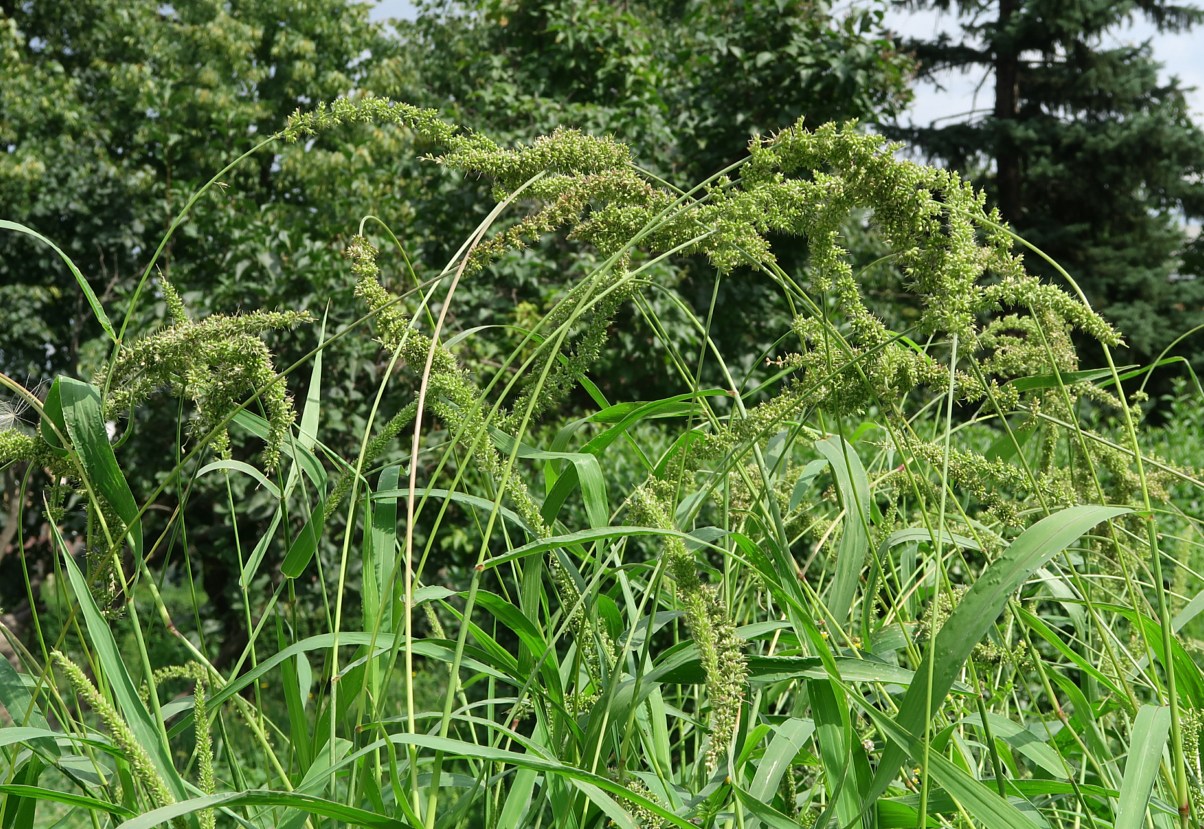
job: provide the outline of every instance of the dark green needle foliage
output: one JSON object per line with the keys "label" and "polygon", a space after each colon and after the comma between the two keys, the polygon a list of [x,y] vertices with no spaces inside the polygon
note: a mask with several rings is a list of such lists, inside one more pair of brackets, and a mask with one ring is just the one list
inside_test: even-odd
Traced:
{"label": "dark green needle foliage", "polygon": [[[1125,27],[1135,19],[1184,38],[1204,20],[1204,9],[1195,3],[1028,0],[963,0],[931,2],[900,1],[900,7],[950,10],[961,27],[952,36],[908,42],[920,62],[919,75],[941,85],[955,72],[983,81],[980,110],[934,124],[888,130],[927,156],[964,172],[987,191],[1016,231],[1067,269],[1082,286],[1090,302],[1125,332],[1129,363],[1149,363],[1180,334],[1204,322],[1204,257],[1187,229],[1204,215],[1204,132],[1193,120],[1181,80],[1166,75],[1147,43],[1133,42]],[[1204,353],[1189,339],[1186,353],[1199,371],[1204,365]],[[1047,265],[1030,257],[1034,272],[1051,274]]]}

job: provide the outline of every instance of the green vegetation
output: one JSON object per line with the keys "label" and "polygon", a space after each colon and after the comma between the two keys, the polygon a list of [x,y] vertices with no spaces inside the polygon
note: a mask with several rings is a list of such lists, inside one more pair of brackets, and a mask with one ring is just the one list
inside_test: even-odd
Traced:
{"label": "green vegetation", "polygon": [[[1116,3],[930,3],[963,11],[972,48],[898,43],[880,30],[886,3],[540,0],[420,1],[418,18],[384,25],[346,1],[0,2],[0,643],[0,828],[41,827],[759,827],[1187,828],[1204,818],[1201,532],[1204,510],[1204,393],[1192,369],[1201,307],[1194,259],[1174,222],[1200,213],[1199,151],[1177,87],[1150,96],[1154,66],[1144,50],[1102,50],[1098,37],[1131,9]],[[995,118],[907,137],[952,168],[915,165],[865,127],[900,115],[914,76],[949,58],[1017,74]],[[1153,0],[1131,7],[1163,26],[1192,25],[1200,12]],[[1020,173],[1018,204],[991,170]]]}
{"label": "green vegetation", "polygon": [[[1008,0],[896,0],[900,6],[951,9],[961,24],[955,36],[906,43],[919,61],[919,72],[940,82],[952,71],[983,79],[978,110],[934,124],[890,131],[891,135],[962,172],[984,188],[1015,230],[1077,277],[1092,304],[1126,333],[1125,363],[1153,363],[1181,334],[1204,323],[1204,241],[1185,232],[1185,224],[1204,219],[1204,131],[1194,122],[1179,79],[1162,80],[1149,43],[1129,43],[1128,23],[1143,20],[1160,32],[1189,32],[1204,22],[1204,10],[1195,4],[1155,0],[1133,3],[1092,0],[1072,3]],[[1204,352],[1193,338],[1177,345],[1176,351],[1204,371]],[[1161,392],[1170,388],[1163,377],[1152,381]],[[1037,272],[1053,276],[1052,271],[1036,263]]]}
{"label": "green vegetation", "polygon": [[[1204,677],[1192,658],[1200,537],[1200,473],[1151,449],[1184,443],[1204,404],[1198,385],[1179,389],[1177,433],[1145,433],[1141,396],[1117,391],[1147,375],[1111,361],[1121,335],[1087,305],[1066,273],[1058,285],[1030,276],[1000,215],[955,174],[898,160],[892,147],[850,125],[791,126],[751,144],[746,158],[684,192],[635,166],[628,146],[567,128],[512,146],[413,106],[363,95],[296,113],[258,152],[360,130],[404,131],[458,177],[488,182],[494,205],[440,271],[416,269],[398,228],[365,218],[344,251],[358,319],[343,326],[299,309],[206,315],[150,262],[123,307],[98,299],[72,264],[68,267],[109,351],[91,384],[60,375],[42,399],[4,374],[0,381],[29,411],[0,432],[0,463],[22,471],[21,510],[44,524],[55,555],[39,579],[23,574],[34,616],[28,645],[0,667],[5,825],[178,826],[988,826],[1189,826],[1204,806],[1199,743]],[[479,323],[453,317],[461,293],[489,291],[495,268],[535,246],[561,265],[546,307]],[[656,397],[612,399],[600,382],[619,315],[630,311],[670,368]],[[722,292],[759,284],[779,301],[783,323],[764,352],[729,353],[711,336]],[[851,225],[876,234],[905,291],[900,331],[871,312],[847,241]],[[338,358],[375,339],[374,388],[353,419],[327,382]],[[208,605],[207,571],[230,562],[245,641]],[[679,260],[710,276],[710,302],[698,310],[671,289]],[[1096,342],[1107,366],[1080,366],[1073,337]],[[171,399],[175,427],[156,428],[139,412]],[[271,354],[282,337],[309,347],[295,362]],[[197,210],[237,165],[187,201]],[[806,263],[787,271],[778,244]]]}
{"label": "green vegetation", "polygon": [[[0,2],[0,217],[20,221],[63,247],[121,326],[133,331],[156,329],[168,322],[166,304],[135,297],[141,275],[175,217],[217,171],[220,185],[204,191],[155,261],[198,320],[243,309],[304,310],[338,330],[356,320],[358,308],[342,257],[363,215],[377,216],[397,233],[416,272],[426,280],[438,273],[473,232],[490,197],[488,179],[468,178],[423,158],[434,146],[412,131],[365,124],[290,144],[274,142],[244,163],[222,168],[275,132],[292,112],[358,90],[435,109],[508,145],[532,141],[562,125],[623,137],[641,166],[678,184],[697,182],[743,156],[749,137],[787,127],[806,112],[810,123],[888,117],[905,103],[910,60],[877,32],[880,3],[835,10],[822,3],[775,3],[772,15],[719,0],[635,3],[588,0],[423,3],[418,19],[386,27],[346,0],[223,2],[217,0],[44,2]],[[104,336],[53,250],[24,235],[0,233],[0,369],[15,378],[96,377],[109,353]],[[448,314],[454,328],[529,325],[550,310],[566,277],[579,280],[597,263],[590,253],[550,239],[495,261],[488,280],[465,280]],[[228,519],[229,491],[205,477],[192,488],[184,517],[209,566],[201,569],[209,611],[226,633],[216,664],[229,669],[247,642],[236,549],[209,529]],[[330,449],[344,458],[356,453],[384,364],[368,337],[342,337],[326,346],[323,378]],[[616,400],[657,398],[674,358],[643,328],[633,305],[621,302],[612,338],[596,366],[595,383]],[[711,333],[726,352],[751,362],[770,347],[792,318],[765,282],[730,291],[722,281]],[[704,261],[678,258],[657,263],[659,291],[645,295],[678,340],[693,334],[673,305],[682,300],[704,315],[715,283]],[[135,492],[153,492],[163,460],[160,446],[131,440],[125,444],[124,469]],[[136,431],[173,431],[178,411],[159,398],[133,412]],[[242,530],[259,534],[274,506],[251,485],[234,482],[234,499],[255,503]],[[26,633],[29,610],[16,567],[0,583],[0,605],[14,611]],[[283,366],[295,363],[314,347],[311,333],[294,330],[272,340]],[[500,361],[522,338],[472,337],[468,361]],[[48,537],[31,548],[35,584],[53,564]],[[778,243],[778,259],[792,272],[803,266],[805,246]],[[380,405],[395,412],[411,402],[404,390],[388,387]],[[470,555],[461,545],[449,552],[459,573]],[[318,613],[321,599],[307,588],[298,599]],[[0,473],[0,482],[15,499],[16,481]],[[42,535],[33,513],[23,533]]]}

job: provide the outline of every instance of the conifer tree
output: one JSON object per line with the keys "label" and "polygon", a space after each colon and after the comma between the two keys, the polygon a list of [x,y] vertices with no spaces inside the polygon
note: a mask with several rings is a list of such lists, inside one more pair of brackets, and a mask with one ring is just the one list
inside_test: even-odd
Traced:
{"label": "conifer tree", "polygon": [[[1131,349],[1122,358],[1143,363],[1156,357],[1176,336],[1204,322],[1204,261],[1199,240],[1191,240],[1184,223],[1204,214],[1204,132],[1193,123],[1178,79],[1162,80],[1149,42],[1126,46],[1124,28],[1132,20],[1146,20],[1161,32],[1183,32],[1204,21],[1204,10],[1195,5],[1149,0],[1118,2],[1111,0],[903,0],[902,6],[953,12],[961,23],[958,35],[909,42],[920,64],[920,76],[939,81],[955,70],[985,77],[981,88],[990,101],[956,121],[890,130],[932,158],[965,172],[985,186],[1005,217],[1020,234],[1064,266],[1085,290],[1092,304],[1120,326]],[[1185,353],[1198,366],[1204,365],[1204,346],[1188,344]],[[1048,270],[1034,253],[1027,254],[1031,268]]]}

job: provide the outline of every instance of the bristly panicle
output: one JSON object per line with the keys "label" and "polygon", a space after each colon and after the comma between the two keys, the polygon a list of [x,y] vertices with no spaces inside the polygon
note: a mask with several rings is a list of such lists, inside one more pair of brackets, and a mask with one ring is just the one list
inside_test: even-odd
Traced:
{"label": "bristly panicle", "polygon": [[126,721],[112,704],[101,694],[84,673],[82,669],[61,652],[53,650],[51,657],[54,663],[65,675],[71,687],[81,701],[97,714],[109,732],[111,740],[121,752],[133,772],[132,779],[143,788],[154,807],[163,807],[172,804],[175,799],[153,762],[147,750],[139,741]]}
{"label": "bristly panicle", "polygon": [[[805,129],[802,122],[750,145],[750,157],[732,177],[719,177],[690,197],[644,178],[632,164],[631,152],[621,143],[563,128],[522,148],[504,149],[482,136],[439,120],[436,113],[369,97],[293,117],[286,134],[293,139],[341,123],[377,120],[400,125],[441,149],[432,160],[493,182],[499,201],[521,189],[527,212],[472,249],[464,274],[472,276],[502,255],[557,233],[594,248],[608,260],[586,280],[568,287],[563,299],[540,323],[543,344],[511,408],[486,417],[482,392],[449,352],[418,329],[377,280],[376,249],[358,236],[348,249],[361,298],[374,313],[379,340],[415,372],[433,355],[428,384],[432,409],[461,435],[472,436],[468,454],[495,480],[502,468],[498,451],[481,438],[491,427],[516,432],[525,419],[557,405],[602,353],[611,319],[634,291],[633,263],[664,255],[701,255],[729,279],[747,279],[759,272],[783,279],[770,239],[782,235],[807,239],[811,309],[793,321],[798,346],[776,364],[793,372],[776,394],[716,429],[706,425],[677,463],[686,477],[710,461],[756,444],[787,420],[819,409],[845,416],[875,407],[900,428],[900,450],[930,466],[945,455],[940,447],[909,434],[903,408],[917,389],[980,406],[996,416],[1050,409],[1059,415],[1066,404],[1049,390],[1013,385],[1016,378],[1072,372],[1078,368],[1069,333],[1076,329],[1108,345],[1120,344],[1119,334],[1084,302],[1028,274],[998,213],[985,208],[985,197],[953,173],[899,160],[893,146],[848,124]],[[679,541],[667,540],[664,553],[690,631],[702,656],[712,708],[712,766],[736,730],[746,675],[739,641],[728,627],[719,592],[699,580],[692,557]],[[892,330],[870,310],[843,238],[851,213],[865,214],[889,247],[918,313],[918,324],[905,335]],[[1082,497],[1087,482],[1070,480],[1050,458],[1035,483],[1008,465],[959,450],[951,455],[950,479],[1008,524],[1018,519],[1009,496],[1030,497],[1037,486],[1060,502]],[[632,500],[638,519],[653,526],[671,527],[671,499],[661,499],[652,483]],[[512,480],[507,492],[536,536],[551,532],[527,489]],[[552,572],[563,603],[578,607],[577,589],[553,561]],[[1108,395],[1071,384],[1068,395],[1124,405]],[[574,613],[573,628],[583,642],[592,636],[586,616]],[[960,345],[956,372],[946,363],[954,338]],[[1110,465],[1105,449],[1092,446],[1092,460]]]}
{"label": "bristly panicle", "polygon": [[806,237],[810,254],[808,273],[815,296],[831,296],[842,327],[837,335],[829,320],[812,313],[801,315],[794,328],[802,346],[791,363],[806,378],[795,394],[801,403],[844,413],[901,399],[921,385],[943,394],[950,379],[939,348],[924,349],[889,328],[869,310],[847,250],[840,243],[851,211],[863,211],[893,251],[895,261],[921,313],[914,332],[938,342],[956,335],[967,370],[957,373],[957,397],[966,402],[984,401],[1001,413],[1019,401],[1005,385],[1014,376],[1072,370],[1075,360],[1067,337],[1055,334],[1056,349],[1037,336],[1013,343],[1007,360],[994,360],[997,317],[1036,321],[1054,333],[1074,328],[1110,346],[1121,342],[1117,332],[1078,298],[1027,273],[997,212],[985,209],[985,197],[953,173],[899,160],[884,139],[858,131],[855,124],[827,124],[810,132],[801,122],[771,137],[754,139],[736,178],[719,177],[692,199],[643,177],[632,164],[630,149],[616,141],[562,128],[516,150],[501,148],[488,138],[440,120],[435,112],[368,96],[293,116],[284,134],[293,139],[341,124],[377,121],[398,124],[440,149],[431,159],[465,173],[494,180],[499,200],[525,186],[523,197],[531,211],[472,250],[467,272],[475,272],[508,250],[521,248],[557,231],[593,247],[613,261],[575,289],[545,323],[552,330],[576,318],[586,326],[565,340],[568,367],[555,366],[547,386],[554,404],[600,354],[607,325],[629,293],[632,255],[700,254],[723,272],[776,269],[770,235]]}
{"label": "bristly panicle", "polygon": [[[161,283],[168,308],[169,324],[121,350],[99,380],[111,390],[107,403],[108,415],[118,417],[161,389],[167,389],[172,395],[192,400],[196,407],[195,434],[200,437],[215,429],[248,397],[257,394],[268,416],[269,434],[263,456],[264,466],[271,470],[279,465],[280,453],[296,415],[282,378],[277,377],[270,351],[261,338],[267,331],[291,328],[312,321],[311,314],[297,311],[257,311],[240,315],[214,315],[197,322],[191,321],[175,288],[162,278]],[[223,427],[217,431],[213,443],[218,454],[229,454],[229,435]]]}
{"label": "bristly panicle", "polygon": [[441,120],[436,112],[370,96],[340,101],[291,117],[283,135],[293,141],[345,123],[394,123],[442,149],[430,158],[467,174],[493,179],[500,198],[526,185],[533,212],[473,251],[472,267],[481,267],[500,254],[561,229],[609,256],[637,248],[656,255],[674,249],[705,255],[722,271],[775,265],[768,234],[805,236],[811,251],[810,280],[818,293],[832,293],[853,334],[848,345],[865,350],[907,348],[866,308],[846,251],[838,242],[850,211],[864,209],[896,254],[909,288],[923,306],[919,332],[975,340],[982,322],[1000,309],[1047,314],[1112,346],[1121,342],[1114,328],[1074,297],[1027,274],[997,213],[985,209],[985,197],[953,173],[901,160],[881,137],[860,133],[854,124],[828,124],[809,132],[801,122],[771,137],[754,139],[737,179],[718,178],[693,200],[644,179],[632,165],[631,151],[619,142],[563,128],[518,149],[504,149],[486,137]]}
{"label": "bristly panicle", "polygon": [[[665,536],[662,541],[665,571],[673,581],[688,631],[698,650],[705,676],[710,706],[710,744],[708,754],[708,768],[716,769],[725,754],[738,726],[747,683],[748,669],[742,650],[743,646],[731,622],[731,617],[717,588],[702,582],[693,556],[679,537]],[[656,481],[636,491],[631,503],[633,518],[644,525],[665,529],[675,529],[668,509],[669,495]]]}

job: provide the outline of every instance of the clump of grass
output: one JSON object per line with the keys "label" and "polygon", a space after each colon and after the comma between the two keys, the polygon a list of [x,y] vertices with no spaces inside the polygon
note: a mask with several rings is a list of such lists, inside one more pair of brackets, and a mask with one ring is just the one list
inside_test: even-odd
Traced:
{"label": "clump of grass", "polygon": [[[161,627],[193,657],[190,665],[156,674],[144,638],[156,626],[132,612],[121,621],[137,651],[121,656],[89,594],[78,596],[85,625],[63,624],[59,643],[99,667],[95,686],[64,656],[53,659],[113,740],[106,752],[50,723],[83,724],[89,713],[65,705],[45,655],[26,659],[29,682],[0,682],[8,713],[39,732],[6,756],[8,777],[32,787],[45,766],[59,770],[98,826],[155,807],[178,819],[258,825],[566,826],[916,825],[1059,826],[1186,823],[1200,797],[1197,712],[1204,709],[1204,679],[1176,636],[1199,604],[1187,554],[1166,581],[1159,532],[1197,551],[1201,524],[1175,501],[1202,488],[1194,473],[1144,452],[1138,413],[1115,368],[1083,369],[1072,345],[1073,331],[1113,348],[1121,337],[1076,291],[1029,276],[1000,217],[957,175],[898,160],[891,146],[848,125],[796,126],[752,143],[746,160],[685,192],[642,175],[622,143],[566,129],[513,149],[405,104],[367,97],[296,114],[275,140],[299,140],[348,123],[391,123],[436,148],[435,161],[493,182],[497,205],[445,270],[399,292],[363,227],[346,252],[358,299],[388,361],[353,459],[340,459],[322,440],[322,364],[313,362],[301,428],[263,335],[308,321],[296,311],[190,320],[172,286],[162,283],[169,324],[118,349],[103,377],[105,417],[144,405],[158,389],[193,402],[200,450],[180,459],[165,481],[203,474],[249,475],[268,495],[271,515],[250,547],[234,525],[251,640],[233,668],[218,670],[202,637],[180,632],[172,619],[205,609],[167,606],[145,561],[172,552],[202,569],[213,564],[187,545],[177,510],[152,549],[140,549],[112,448],[78,423],[57,438],[0,430],[0,464],[28,461],[76,481],[89,515],[115,515]],[[444,326],[461,279],[484,279],[496,258],[552,233],[589,248],[600,264],[561,293],[498,364],[465,364]],[[720,281],[770,280],[795,316],[763,359],[717,353],[706,322],[723,309],[671,305],[695,338],[679,342],[645,295],[660,263],[678,257],[704,257]],[[633,305],[674,366],[661,400],[609,402],[590,380],[619,310]],[[869,216],[919,313],[901,332],[869,311],[841,232],[851,213]],[[232,426],[265,436],[267,477],[243,463],[200,466],[209,449],[227,454],[234,410],[262,402]],[[810,262],[800,274],[782,270],[770,241],[782,235],[805,238]],[[442,573],[434,559],[448,535],[471,552],[461,574]],[[334,598],[313,618],[300,618],[295,596],[308,580]],[[50,733],[87,758],[87,775],[40,742]],[[192,679],[193,697],[162,704],[161,682]],[[130,698],[126,661],[141,667],[146,699]],[[121,770],[152,764],[137,780],[142,800],[128,796]],[[23,787],[17,808],[37,808],[52,795]],[[593,394],[597,410],[572,412],[571,391]],[[201,782],[187,791],[166,749]],[[433,681],[446,687],[431,711],[421,701]],[[1173,621],[1166,583],[1183,592]],[[193,751],[181,747],[192,716]]]}

